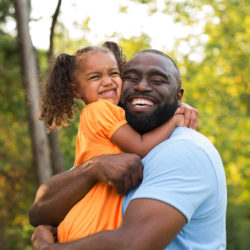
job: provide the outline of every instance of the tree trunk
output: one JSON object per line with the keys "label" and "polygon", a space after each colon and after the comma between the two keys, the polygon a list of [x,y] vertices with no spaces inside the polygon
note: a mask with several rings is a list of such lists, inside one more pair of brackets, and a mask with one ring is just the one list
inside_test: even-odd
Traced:
{"label": "tree trunk", "polygon": [[60,145],[57,134],[57,130],[54,128],[50,133],[48,136],[49,137],[49,141],[50,145],[51,153],[52,166],[54,174],[57,174],[65,171],[63,159],[63,156],[60,149]]}
{"label": "tree trunk", "polygon": [[[54,128],[48,136],[49,138],[51,154],[52,165],[54,174],[56,174],[65,171],[64,165],[63,158],[60,148],[60,144],[58,140],[57,132],[58,131]],[[58,3],[54,14],[52,18],[52,21],[50,35],[50,45],[48,55],[48,66],[50,67],[54,52],[54,38],[55,28],[60,9],[61,4],[62,0],[58,0]]]}
{"label": "tree trunk", "polygon": [[32,141],[33,157],[37,174],[39,184],[44,182],[51,177],[51,170],[50,165],[48,145],[45,127],[44,123],[38,120],[38,116],[40,112],[39,107],[39,103],[40,97],[38,79],[38,69],[37,65],[36,56],[32,43],[29,31],[29,17],[28,0],[15,0],[15,14],[17,26],[19,47],[21,63],[22,77],[23,84],[26,94],[26,101],[28,117]]}

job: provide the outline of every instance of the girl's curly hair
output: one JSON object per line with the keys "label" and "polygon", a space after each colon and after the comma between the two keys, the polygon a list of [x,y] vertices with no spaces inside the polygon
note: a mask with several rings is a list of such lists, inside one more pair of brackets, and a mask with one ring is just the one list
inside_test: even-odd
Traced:
{"label": "girl's curly hair", "polygon": [[122,75],[124,68],[127,62],[126,60],[126,56],[123,53],[122,49],[119,45],[114,42],[110,41],[106,41],[102,46],[103,47],[109,49],[114,55],[116,59],[121,75]]}
{"label": "girl's curly hair", "polygon": [[49,76],[44,88],[41,103],[41,113],[39,119],[41,120],[45,120],[47,129],[49,132],[54,126],[58,127],[63,126],[68,126],[68,119],[73,120],[74,116],[74,110],[79,110],[79,107],[77,103],[74,99],[74,95],[72,85],[72,83],[77,83],[77,82],[74,76],[75,71],[78,69],[78,59],[82,54],[86,54],[91,51],[96,51],[109,52],[113,53],[117,61],[118,66],[121,73],[122,74],[124,67],[126,63],[126,58],[121,49],[115,42],[107,41],[100,47],[95,46],[91,46],[78,50],[72,55],[67,54],[63,53],[58,56],[55,61],[50,71]]}

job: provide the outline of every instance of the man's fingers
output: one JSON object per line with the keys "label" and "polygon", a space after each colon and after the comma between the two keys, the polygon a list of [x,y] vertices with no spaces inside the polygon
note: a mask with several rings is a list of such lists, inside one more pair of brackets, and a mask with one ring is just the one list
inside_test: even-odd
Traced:
{"label": "man's fingers", "polygon": [[143,166],[141,160],[142,159],[140,159],[133,169],[133,171],[131,173],[131,188],[133,188],[137,187],[142,180],[143,178]]}
{"label": "man's fingers", "polygon": [[135,171],[134,169],[130,174],[131,184],[131,188],[135,188],[139,183],[140,181],[140,177],[139,177],[137,169],[135,167]]}
{"label": "man's fingers", "polygon": [[143,176],[142,172],[143,168],[140,157],[134,154],[124,153],[125,154],[109,155],[104,157],[104,163],[101,163],[103,167],[101,171],[96,171],[97,175],[96,179],[101,182],[104,182],[110,186],[114,186],[118,194],[122,195],[128,192],[132,188],[137,187]]}
{"label": "man's fingers", "polygon": [[35,239],[36,235],[36,231],[32,234],[31,238],[31,242],[34,244]]}
{"label": "man's fingers", "polygon": [[125,177],[123,184],[124,184],[124,189],[123,190],[124,192],[122,193],[126,194],[131,190],[131,186],[132,186],[130,175],[128,175],[126,179]]}
{"label": "man's fingers", "polygon": [[54,237],[56,243],[58,241],[57,234],[57,227],[54,227],[52,232]]}
{"label": "man's fingers", "polygon": [[141,160],[137,166],[137,170],[140,181],[142,181],[143,177],[143,168],[144,168],[142,163]]}
{"label": "man's fingers", "polygon": [[125,181],[120,180],[122,181],[117,181],[114,186],[115,186],[116,189],[118,194],[122,195],[123,193],[124,195],[124,186],[123,182]]}
{"label": "man's fingers", "polygon": [[47,243],[51,243],[55,242],[55,236],[56,228],[53,227],[48,225],[41,225],[37,227],[37,228],[33,234],[31,238],[31,239],[34,249],[40,249],[39,246],[40,243],[43,242]]}

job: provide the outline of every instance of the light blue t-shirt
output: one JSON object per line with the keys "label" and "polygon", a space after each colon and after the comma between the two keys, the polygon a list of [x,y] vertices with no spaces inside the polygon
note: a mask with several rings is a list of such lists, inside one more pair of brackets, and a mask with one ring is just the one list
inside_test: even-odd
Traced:
{"label": "light blue t-shirt", "polygon": [[128,195],[124,197],[123,206],[123,214],[131,200],[139,198],[149,198],[159,200],[169,204],[179,210],[187,218],[187,223],[178,234],[175,238],[165,249],[170,250],[184,250],[188,249],[197,250],[221,250],[226,248],[226,233],[225,222],[227,198],[225,174],[221,159],[215,147],[210,143],[208,139],[196,131],[182,127],[178,127],[174,131],[169,139],[163,142],[156,147],[143,159],[144,169],[143,181],[137,189],[131,191]]}

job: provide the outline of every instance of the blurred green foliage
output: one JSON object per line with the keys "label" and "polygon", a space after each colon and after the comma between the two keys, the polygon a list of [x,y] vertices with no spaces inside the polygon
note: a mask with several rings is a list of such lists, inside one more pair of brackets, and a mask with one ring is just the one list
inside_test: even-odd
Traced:
{"label": "blurred green foliage", "polygon": [[[174,50],[170,52],[164,51],[176,60],[182,74],[185,101],[200,110],[200,123],[199,130],[213,142],[221,154],[226,170],[228,189],[227,239],[228,250],[241,250],[250,249],[250,159],[250,81],[249,61],[250,47],[250,3],[246,0],[189,0],[179,1],[166,1],[164,12],[174,17],[176,22],[180,22],[195,29],[200,22],[205,22],[204,28],[207,38],[207,42],[202,42],[196,34],[176,41]],[[37,186],[32,159],[32,151],[25,107],[25,95],[21,84],[20,73],[20,65],[16,40],[1,29],[1,25],[13,14],[13,8],[4,0],[0,0],[0,6],[4,6],[0,18],[0,103],[0,208],[0,241],[1,249],[31,249],[30,237],[33,230],[28,221],[28,210],[33,200]],[[59,130],[59,136],[66,167],[70,168],[74,161],[74,152],[78,123],[78,118],[67,127]],[[67,30],[62,24],[57,25],[55,43],[56,54],[63,52],[73,53],[76,49],[90,44],[86,38],[75,41],[70,40]],[[129,60],[136,52],[150,47],[150,38],[145,34],[127,39],[122,39],[120,34],[113,34],[120,37],[119,43],[123,48]],[[41,74],[41,83],[46,79],[47,71],[47,51],[38,51],[38,56]],[[188,43],[191,49],[187,54],[180,54],[178,48],[182,42]],[[83,22],[83,38],[88,32],[88,18]],[[198,47],[202,47],[199,53],[199,60],[194,60],[192,55]],[[135,0],[144,4],[155,4],[155,1],[145,1]],[[201,17],[196,13],[206,13]],[[197,42],[193,43],[194,38]]]}
{"label": "blurred green foliage", "polygon": [[0,122],[0,205],[0,244],[2,249],[30,249],[23,247],[29,245],[32,228],[29,224],[27,214],[28,209],[34,196],[36,184],[35,175],[32,166],[32,157],[31,142],[29,133],[25,107],[25,95],[21,84],[18,51],[16,41],[10,36],[1,31],[0,42],[0,97],[0,105],[1,109]]}
{"label": "blurred green foliage", "polygon": [[139,51],[150,48],[150,38],[147,34],[143,33],[139,36],[134,36],[129,39],[120,38],[119,40],[119,44],[122,48],[123,50],[123,52],[126,56],[127,60],[130,60],[132,57],[134,55]]}

